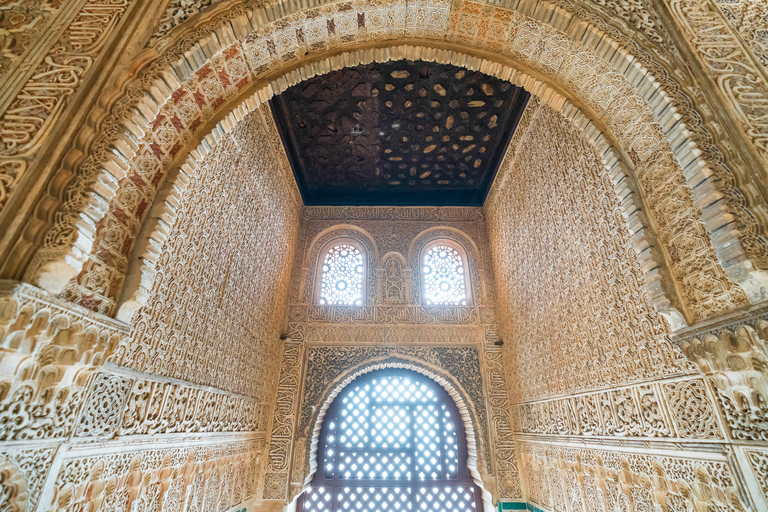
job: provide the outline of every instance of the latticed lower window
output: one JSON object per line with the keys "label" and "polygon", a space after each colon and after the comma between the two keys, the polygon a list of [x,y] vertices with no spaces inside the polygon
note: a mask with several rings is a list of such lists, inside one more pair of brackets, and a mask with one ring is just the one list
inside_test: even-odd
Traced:
{"label": "latticed lower window", "polygon": [[482,508],[481,496],[468,471],[464,429],[456,406],[442,387],[420,374],[405,370],[381,370],[360,377],[345,388],[334,401],[325,417],[319,440],[318,467],[310,489],[299,498],[298,512],[375,511],[481,512]]}
{"label": "latticed lower window", "polygon": [[426,304],[431,305],[467,305],[467,289],[463,262],[459,251],[448,245],[441,244],[431,248],[424,254],[422,270]]}
{"label": "latticed lower window", "polygon": [[323,258],[321,270],[320,295],[319,301],[320,305],[362,305],[364,268],[363,255],[359,249],[352,244],[342,243],[333,247],[326,252]]}

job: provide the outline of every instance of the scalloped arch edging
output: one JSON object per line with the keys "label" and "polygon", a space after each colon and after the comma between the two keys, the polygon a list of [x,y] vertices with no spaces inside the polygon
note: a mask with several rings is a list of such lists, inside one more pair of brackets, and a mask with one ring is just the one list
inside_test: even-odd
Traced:
{"label": "scalloped arch edging", "polygon": [[[141,255],[140,285],[127,301],[119,306],[118,319],[127,322],[138,309],[146,303],[150,293],[162,247],[173,227],[178,206],[182,203],[191,176],[222,139],[227,136],[244,117],[257,111],[275,95],[306,79],[345,67],[394,60],[418,58],[439,63],[457,65],[504,79],[524,88],[569,119],[593,145],[601,157],[613,183],[632,238],[633,245],[644,272],[646,290],[653,304],[674,328],[687,326],[679,311],[670,303],[661,286],[661,265],[655,261],[644,233],[648,226],[641,221],[641,201],[629,186],[629,177],[614,150],[600,130],[577,108],[559,93],[546,84],[514,68],[454,51],[418,46],[399,46],[349,52],[311,63],[269,83],[244,100],[213,128],[189,154],[167,186],[167,196],[155,199],[161,201],[162,209],[151,221],[154,225],[144,240],[138,242],[146,248]],[[87,254],[84,247],[81,254]]]}
{"label": "scalloped arch edging", "polygon": [[429,367],[423,361],[413,361],[400,357],[380,359],[365,362],[344,372],[328,385],[322,396],[321,404],[312,404],[317,408],[310,423],[312,429],[308,447],[301,447],[304,449],[308,448],[309,471],[302,486],[302,492],[308,488],[317,469],[317,455],[320,431],[327,411],[334,400],[343,389],[358,377],[375,371],[389,369],[407,369],[420,374],[430,379],[443,388],[455,403],[463,421],[467,446],[467,464],[474,481],[481,490],[484,502],[488,504],[492,499],[491,493],[486,489],[485,484],[477,467],[478,455],[478,449],[474,425],[474,417],[476,413],[467,405],[468,399],[458,383],[452,381],[449,377],[442,375],[440,371]]}
{"label": "scalloped arch edging", "polygon": [[271,97],[308,78],[353,65],[404,59],[419,55],[422,60],[454,64],[461,62],[467,69],[484,72],[509,81],[537,93],[538,98],[568,118],[594,146],[600,155],[613,183],[632,238],[632,243],[644,271],[645,287],[654,306],[667,320],[674,329],[687,325],[679,311],[673,306],[663,291],[660,265],[655,261],[644,233],[648,227],[640,220],[641,202],[629,185],[630,177],[623,168],[617,155],[604,136],[582,112],[561,95],[545,84],[514,68],[492,63],[454,51],[404,45],[342,54],[312,63],[270,83],[246,99],[213,129],[189,155],[170,184],[167,196],[162,199],[162,210],[153,221],[155,225],[145,241],[140,242],[146,248],[141,257],[141,284],[129,300],[120,306],[118,318],[128,322],[133,313],[147,301],[153,282],[161,249],[173,226],[176,208],[182,201],[190,177],[222,138],[232,131],[239,121],[268,101]]}
{"label": "scalloped arch edging", "polygon": [[[682,170],[685,181],[693,192],[692,201],[705,212],[701,220],[707,227],[726,275],[746,288],[752,296],[762,276],[753,269],[738,240],[738,234],[715,186],[709,179],[707,167],[666,95],[646,72],[593,27],[580,22],[577,28],[568,16],[548,18],[549,26],[528,18],[523,19],[526,30],[531,29],[528,43],[543,51],[542,32],[551,31],[552,40],[568,48],[572,55],[561,48],[560,67],[566,58],[586,58],[590,55],[609,70],[621,71],[628,87],[639,95],[640,103],[631,106],[635,115],[633,126],[658,121],[676,161],[669,164]],[[263,87],[237,107],[205,137],[196,151],[201,156],[231,128],[234,122],[286,88],[309,77],[343,67],[376,61],[415,58],[457,65],[486,73],[522,86],[574,122],[598,151],[611,174],[645,271],[647,288],[654,304],[664,315],[676,311],[661,289],[659,271],[664,266],[653,260],[639,212],[640,200],[633,195],[627,183],[627,175],[617,154],[600,130],[582,110],[547,83],[515,67],[450,50],[421,46],[401,45],[382,48],[359,49],[326,58],[292,70]],[[82,270],[83,266],[97,250],[97,227],[106,214],[123,178],[127,175],[141,139],[152,130],[153,116],[172,95],[173,90],[218,54],[240,44],[253,49],[252,35],[261,27],[252,25],[263,21],[243,14],[239,18],[230,20],[193,45],[175,64],[158,76],[130,120],[125,120],[123,133],[113,143],[113,149],[91,191],[90,200],[76,220],[64,215],[61,223],[74,223],[77,234],[74,242],[39,251],[24,278],[56,294]],[[185,165],[193,171],[200,160],[193,150]],[[591,53],[578,43],[567,43],[567,35],[594,47],[596,53]],[[639,138],[626,142],[632,155],[641,160],[649,155],[640,155],[631,147]],[[546,71],[548,65],[540,55],[532,62]],[[176,184],[183,194],[184,176],[180,176]],[[169,195],[170,201],[181,192],[175,191]],[[514,10],[504,10],[515,16],[522,16]],[[509,58],[498,51],[498,58]],[[672,325],[679,324],[679,314]],[[550,78],[558,82],[553,71]]]}

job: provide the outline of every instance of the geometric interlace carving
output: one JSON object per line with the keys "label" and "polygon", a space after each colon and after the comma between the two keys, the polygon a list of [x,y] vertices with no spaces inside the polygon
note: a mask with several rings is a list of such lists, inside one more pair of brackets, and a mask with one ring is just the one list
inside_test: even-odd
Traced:
{"label": "geometric interlace carving", "polygon": [[466,305],[467,301],[464,271],[461,256],[458,251],[448,245],[438,245],[428,250],[424,256],[423,277],[425,289],[426,305]]}
{"label": "geometric interlace carving", "polygon": [[463,428],[455,405],[445,391],[429,379],[410,371],[382,370],[356,379],[335,400],[328,412],[321,431],[318,455],[319,466],[311,487],[299,500],[299,512],[374,511],[481,511],[480,494],[468,473]]}
{"label": "geometric interlace carving", "polygon": [[351,244],[340,244],[335,246],[324,255],[322,270],[320,300],[320,305],[362,305],[363,259],[361,251]]}

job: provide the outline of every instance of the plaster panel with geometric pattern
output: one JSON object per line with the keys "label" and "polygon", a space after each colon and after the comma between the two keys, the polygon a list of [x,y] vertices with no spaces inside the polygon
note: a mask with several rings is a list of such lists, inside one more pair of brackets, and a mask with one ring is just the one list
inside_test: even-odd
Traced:
{"label": "plaster panel with geometric pattern", "polygon": [[768,53],[768,0],[516,0],[512,2],[425,0],[309,0],[269,3],[240,0],[33,0],[0,4],[0,510],[12,512],[242,512],[387,510],[601,512],[768,510]]}

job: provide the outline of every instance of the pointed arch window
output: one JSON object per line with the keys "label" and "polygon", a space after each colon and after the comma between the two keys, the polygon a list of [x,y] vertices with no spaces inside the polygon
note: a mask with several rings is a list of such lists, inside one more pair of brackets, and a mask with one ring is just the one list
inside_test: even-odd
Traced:
{"label": "pointed arch window", "polygon": [[362,248],[356,243],[346,240],[338,240],[331,244],[323,251],[320,262],[317,303],[321,305],[347,305],[360,306],[364,304],[365,282],[365,254]]}
{"label": "pointed arch window", "polygon": [[480,491],[469,474],[463,424],[455,404],[445,390],[430,379],[410,370],[379,370],[357,378],[338,395],[327,412],[320,433],[318,455],[318,467],[309,490],[299,498],[298,512],[342,512],[346,511],[375,512],[414,512],[423,511],[482,512],[482,501]]}
{"label": "pointed arch window", "polygon": [[427,246],[421,256],[423,293],[425,305],[469,305],[470,297],[467,275],[468,273],[466,256],[458,247],[446,242],[438,241]]}

